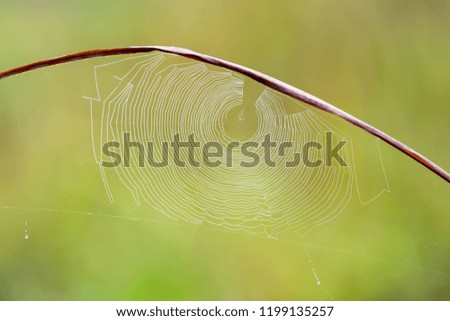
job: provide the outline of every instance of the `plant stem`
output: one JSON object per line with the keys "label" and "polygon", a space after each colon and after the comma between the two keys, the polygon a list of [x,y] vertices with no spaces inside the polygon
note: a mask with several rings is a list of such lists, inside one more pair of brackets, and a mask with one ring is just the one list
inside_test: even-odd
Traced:
{"label": "plant stem", "polygon": [[0,79],[6,78],[15,75],[33,70],[74,61],[107,56],[142,53],[157,51],[178,55],[224,68],[240,73],[261,83],[277,91],[317,108],[337,116],[354,125],[379,138],[424,166],[445,180],[450,183],[450,174],[440,167],[425,157],[408,146],[378,129],[326,102],[299,89],[267,75],[244,66],[182,48],[161,46],[136,46],[132,47],[102,49],[90,50],[39,61],[5,71],[0,72]]}

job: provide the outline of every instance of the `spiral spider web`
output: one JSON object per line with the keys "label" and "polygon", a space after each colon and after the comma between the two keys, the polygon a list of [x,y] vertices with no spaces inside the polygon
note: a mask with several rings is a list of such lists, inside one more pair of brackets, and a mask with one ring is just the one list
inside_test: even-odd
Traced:
{"label": "spiral spider web", "polygon": [[[347,206],[357,185],[351,143],[344,145],[340,154],[346,166],[339,165],[311,167],[301,163],[294,167],[280,166],[271,167],[264,163],[251,167],[243,167],[238,164],[249,159],[241,153],[232,153],[232,166],[209,167],[200,162],[200,166],[176,166],[171,157],[165,167],[142,166],[136,153],[131,155],[130,166],[119,165],[113,168],[106,168],[101,165],[106,159],[101,148],[107,142],[115,141],[121,143],[119,149],[123,156],[124,134],[129,134],[130,141],[139,142],[145,146],[150,142],[154,142],[153,151],[156,159],[161,158],[164,143],[171,142],[177,133],[184,140],[193,133],[202,146],[209,142],[217,142],[224,148],[236,140],[227,131],[227,118],[234,109],[242,107],[247,84],[245,78],[233,72],[198,62],[186,61],[170,54],[154,53],[146,56],[129,58],[95,67],[95,76],[98,97],[91,98],[92,142],[95,159],[99,167],[110,202],[116,201],[109,184],[111,176],[119,177],[122,186],[131,194],[137,206],[151,206],[171,218],[198,224],[206,223],[223,227],[231,230],[277,238],[281,233],[288,232],[303,235],[315,227],[324,224],[337,217]],[[332,133],[333,141],[352,141],[348,137],[313,109],[299,104],[270,89],[264,88],[256,99],[249,104],[256,114],[256,125],[248,141],[262,142],[267,134],[277,143],[292,142],[293,148],[286,150],[285,154],[272,157],[275,163],[280,164],[287,159],[292,160],[304,144],[313,141],[326,146],[326,133]],[[310,159],[325,159],[324,150],[311,149]],[[112,68],[115,76],[106,81],[99,75]],[[263,149],[259,146],[253,150],[260,158],[264,157]],[[195,159],[202,159],[202,150],[195,149]],[[94,120],[96,113],[100,115],[100,126]],[[291,104],[296,108],[293,112],[288,112]],[[122,70],[122,75],[117,77],[117,70]]]}

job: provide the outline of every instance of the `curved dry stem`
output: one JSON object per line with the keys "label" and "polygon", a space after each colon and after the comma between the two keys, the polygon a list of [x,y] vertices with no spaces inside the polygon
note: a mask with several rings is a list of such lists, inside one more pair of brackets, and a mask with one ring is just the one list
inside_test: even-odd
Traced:
{"label": "curved dry stem", "polygon": [[217,58],[192,51],[184,48],[160,46],[138,46],[132,47],[89,50],[72,54],[40,61],[1,72],[0,73],[0,79],[6,78],[15,75],[36,69],[52,66],[78,60],[82,60],[97,57],[121,55],[159,51],[178,55],[228,69],[240,73],[284,94],[339,117],[352,124],[379,138],[424,166],[445,180],[450,183],[450,174],[440,167],[425,157],[408,146],[374,127],[332,105],[316,97],[286,83],[262,73],[240,65]]}

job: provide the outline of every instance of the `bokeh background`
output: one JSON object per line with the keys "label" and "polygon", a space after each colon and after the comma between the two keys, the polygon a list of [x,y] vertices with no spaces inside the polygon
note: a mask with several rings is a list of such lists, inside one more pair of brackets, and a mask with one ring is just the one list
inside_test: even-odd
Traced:
{"label": "bokeh background", "polygon": [[[303,237],[276,240],[229,232],[213,227],[175,223],[148,209],[136,208],[129,199],[112,206],[108,201],[91,151],[88,106],[81,96],[93,94],[93,66],[107,61],[98,59],[45,69],[0,81],[0,300],[240,300],[290,299],[295,300],[450,300],[450,190],[448,184],[402,154],[382,144],[381,150],[391,191],[368,205],[355,201],[336,219]],[[446,1],[235,1],[24,1],[16,2],[0,0],[0,70],[6,69],[41,59],[93,48],[139,45],[170,45],[184,47],[232,61],[261,71],[318,96],[410,145],[446,169],[450,171],[450,93],[448,86],[450,43],[448,38],[450,3]],[[367,158],[360,184],[368,188],[373,184],[370,157]]]}

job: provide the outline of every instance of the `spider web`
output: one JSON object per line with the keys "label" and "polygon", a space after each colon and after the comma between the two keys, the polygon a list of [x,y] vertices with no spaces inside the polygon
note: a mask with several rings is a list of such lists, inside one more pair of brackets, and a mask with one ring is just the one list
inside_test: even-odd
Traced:
{"label": "spider web", "polygon": [[[115,197],[110,186],[111,177],[118,177],[123,188],[129,192],[137,206],[151,206],[172,219],[198,224],[207,223],[231,230],[277,238],[283,233],[291,232],[302,236],[317,226],[327,223],[342,213],[352,197],[356,194],[362,202],[357,183],[351,139],[314,109],[294,101],[268,88],[261,88],[255,98],[245,96],[250,82],[241,76],[228,70],[162,53],[155,53],[145,56],[129,58],[95,67],[95,78],[98,96],[90,98],[93,154],[100,171],[109,200],[114,203]],[[238,131],[248,131],[249,141],[262,142],[267,134],[278,146],[283,142],[290,142],[294,145],[282,155],[272,156],[278,166],[273,167],[261,162],[255,167],[241,167],[240,163],[249,159],[240,153],[232,153],[232,166],[207,167],[201,161],[199,166],[177,166],[170,157],[166,167],[141,166],[137,152],[130,156],[130,166],[119,165],[113,168],[106,168],[101,165],[107,159],[102,152],[102,146],[109,141],[120,142],[119,153],[124,154],[124,134],[128,134],[131,141],[140,143],[144,146],[154,141],[153,151],[156,159],[161,159],[164,143],[171,142],[177,133],[185,141],[192,133],[202,146],[209,142],[217,142],[226,150],[227,145],[237,140],[229,131],[230,126]],[[311,167],[301,163],[293,167],[283,166],[283,161],[295,159],[294,153],[307,143],[313,141],[325,146],[327,133],[332,133],[332,140],[350,142],[341,149],[340,155],[347,166],[334,163],[330,166]],[[246,117],[250,108],[254,113],[254,128],[246,129],[239,121]],[[325,150],[311,149],[310,159],[325,159]],[[235,109],[240,109],[238,120],[230,122],[229,117]],[[260,146],[251,150],[264,160],[264,150]],[[202,160],[202,150],[195,149],[195,159]],[[380,190],[368,203],[389,189],[386,181],[387,188]]]}

